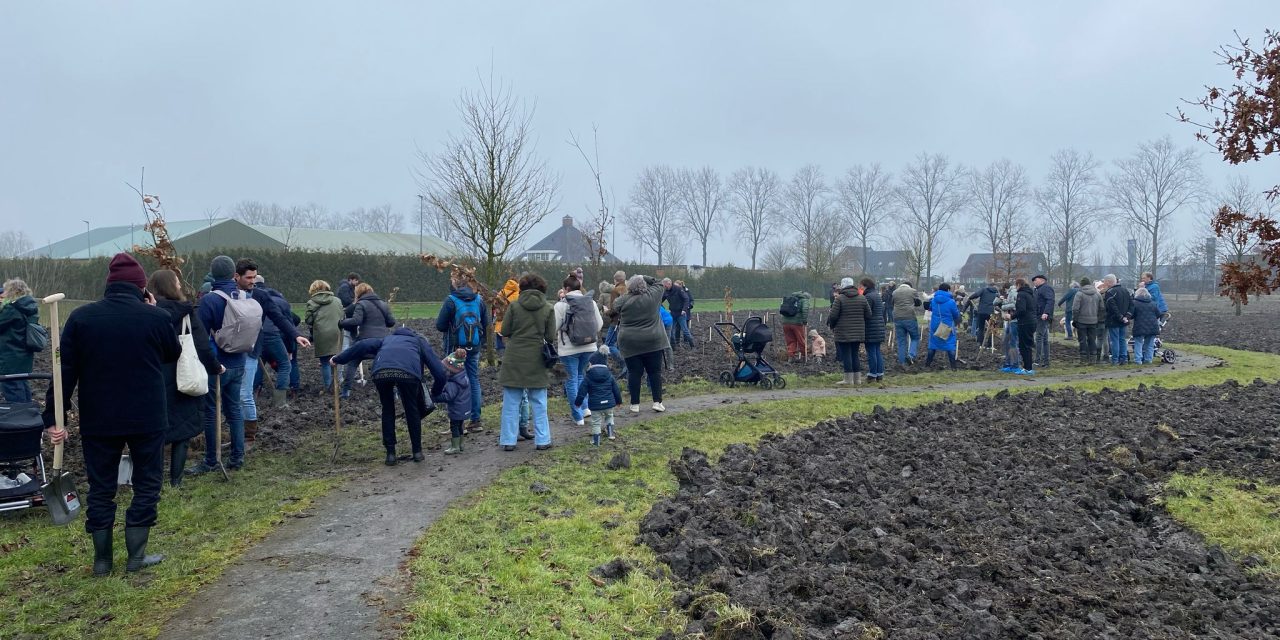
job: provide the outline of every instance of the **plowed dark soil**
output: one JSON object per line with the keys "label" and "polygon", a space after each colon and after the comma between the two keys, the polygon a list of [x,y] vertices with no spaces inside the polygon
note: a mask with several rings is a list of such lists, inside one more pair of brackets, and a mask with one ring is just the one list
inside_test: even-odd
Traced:
{"label": "plowed dark soil", "polygon": [[[1280,405],[1280,387],[1260,383],[1171,391],[1152,389],[1083,395],[1071,391],[985,397],[969,402],[851,416],[787,436],[765,437],[757,450],[735,444],[714,467],[700,452],[687,450],[671,466],[681,485],[677,495],[656,505],[641,523],[640,536],[692,591],[676,599],[693,617],[687,633],[716,631],[724,638],[1262,638],[1280,635],[1280,588],[1246,573],[1239,563],[1171,520],[1157,503],[1158,482],[1172,472],[1217,469],[1239,477],[1280,481],[1280,435],[1273,422]],[[751,612],[750,620],[733,616],[715,592]]]}
{"label": "plowed dark soil", "polygon": [[1276,354],[1280,354],[1280,333],[1275,330],[1279,321],[1274,313],[1246,313],[1236,317],[1229,307],[1219,311],[1175,310],[1171,320],[1162,331],[1162,338],[1174,342],[1211,345]]}

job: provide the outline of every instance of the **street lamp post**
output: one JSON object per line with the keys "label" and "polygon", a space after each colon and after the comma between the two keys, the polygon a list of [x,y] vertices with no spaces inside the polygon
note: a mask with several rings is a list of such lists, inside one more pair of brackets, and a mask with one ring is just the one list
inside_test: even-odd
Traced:
{"label": "street lamp post", "polygon": [[424,218],[425,196],[419,193],[418,197],[420,202],[419,219],[419,254],[423,254],[423,238]]}
{"label": "street lamp post", "polygon": [[86,259],[91,259],[91,249],[92,245],[90,239],[90,222],[87,220],[82,220],[86,226],[86,245],[87,249],[86,254]]}

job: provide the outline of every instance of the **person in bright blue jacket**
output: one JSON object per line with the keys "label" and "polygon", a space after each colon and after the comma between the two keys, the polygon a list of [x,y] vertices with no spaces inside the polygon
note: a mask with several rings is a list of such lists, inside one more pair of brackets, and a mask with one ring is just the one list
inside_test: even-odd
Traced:
{"label": "person in bright blue jacket", "polygon": [[[950,368],[954,370],[957,366],[956,352],[957,348],[957,335],[956,330],[961,318],[959,310],[952,296],[949,283],[942,283],[934,294],[932,300],[931,309],[930,332],[926,365],[931,365],[936,351],[945,351],[948,357]],[[944,324],[950,327],[949,335],[945,340],[937,337],[938,328]]]}
{"label": "person in bright blue jacket", "polygon": [[620,389],[608,366],[609,347],[601,347],[597,353],[592,354],[583,384],[579,388],[575,404],[582,405],[585,401],[585,406],[591,411],[592,445],[599,446],[602,430],[606,431],[608,439],[615,440],[614,425],[614,408],[622,403]]}
{"label": "person in bright blue jacket", "polygon": [[[660,305],[658,307],[660,318],[666,333],[669,337],[674,320],[670,312],[664,307]],[[674,371],[674,351],[669,341],[667,346],[664,351],[665,370],[669,371]]]}
{"label": "person in bright blue jacket", "polygon": [[425,407],[425,398],[423,393],[424,367],[430,372],[432,379],[431,397],[441,394],[449,375],[426,339],[412,330],[402,326],[386,337],[361,340],[331,359],[331,364],[340,365],[365,359],[373,358],[372,377],[381,402],[382,433],[387,465],[396,465],[396,400],[397,393],[403,405],[415,462],[422,462],[421,424]]}
{"label": "person in bright blue jacket", "polygon": [[1147,290],[1150,295],[1151,301],[1155,306],[1161,317],[1167,315],[1169,310],[1158,283],[1154,279],[1154,274],[1150,272],[1144,272],[1141,277],[1141,285]]}

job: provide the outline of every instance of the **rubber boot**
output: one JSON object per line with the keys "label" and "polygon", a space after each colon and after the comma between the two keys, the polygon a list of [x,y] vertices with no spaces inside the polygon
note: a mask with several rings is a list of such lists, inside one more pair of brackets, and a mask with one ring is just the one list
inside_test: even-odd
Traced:
{"label": "rubber boot", "polygon": [[534,439],[533,434],[529,432],[528,427],[523,425],[519,427],[518,434],[518,441],[529,441]]}
{"label": "rubber boot", "polygon": [[592,445],[597,447],[600,446],[600,442],[601,436],[600,434],[592,434]]}
{"label": "rubber boot", "polygon": [[244,420],[244,439],[246,443],[252,443],[256,441],[256,435],[258,428],[258,420]]}
{"label": "rubber boot", "polygon": [[188,453],[188,441],[174,442],[171,447],[170,481],[171,487],[176,488],[180,486],[183,476]]}
{"label": "rubber boot", "polygon": [[837,385],[847,385],[851,384],[852,380],[852,374],[847,372],[843,374],[843,379],[834,383]]}
{"label": "rubber boot", "polygon": [[397,462],[396,452],[394,447],[388,447],[386,451],[386,455],[385,464],[388,466],[394,466]]}
{"label": "rubber boot", "polygon": [[856,372],[852,375],[854,375],[854,379],[853,384],[856,385],[860,385],[864,384],[864,374],[860,372]]}
{"label": "rubber boot", "polygon": [[99,577],[109,575],[113,567],[112,549],[113,533],[111,529],[95,530],[91,533],[94,549],[93,575]]}
{"label": "rubber boot", "polygon": [[463,438],[462,437],[451,437],[451,446],[443,452],[446,455],[455,455],[463,452],[463,448],[462,442]]}
{"label": "rubber boot", "polygon": [[273,389],[272,394],[272,408],[277,409],[287,408],[289,406],[287,394],[287,389]]}
{"label": "rubber boot", "polygon": [[163,560],[164,556],[159,554],[147,555],[145,551],[149,536],[150,527],[126,527],[124,531],[128,556],[126,571],[135,572],[147,567],[157,564]]}

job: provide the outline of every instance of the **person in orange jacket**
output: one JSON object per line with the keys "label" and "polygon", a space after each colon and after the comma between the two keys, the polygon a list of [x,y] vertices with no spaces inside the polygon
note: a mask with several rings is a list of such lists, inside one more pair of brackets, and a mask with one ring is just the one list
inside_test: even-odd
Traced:
{"label": "person in orange jacket", "polygon": [[[498,310],[495,304],[495,308],[491,309],[491,316],[494,320],[493,329],[496,337],[495,346],[499,360],[505,351],[505,344],[501,334],[503,324],[502,319],[502,315],[498,315]],[[508,306],[516,301],[519,296],[519,288],[516,279],[508,279],[499,293],[499,296],[507,301]]]}

